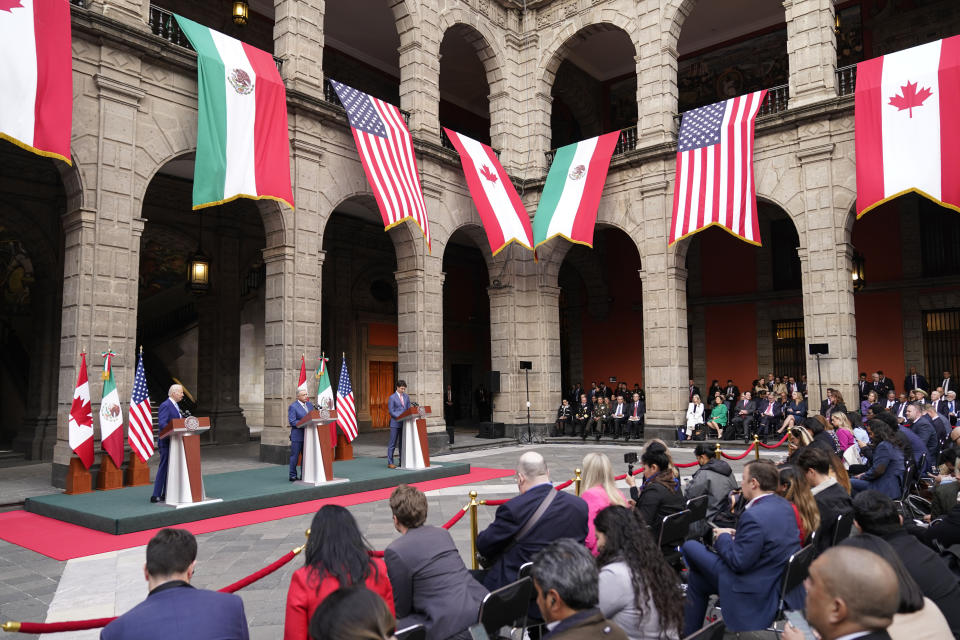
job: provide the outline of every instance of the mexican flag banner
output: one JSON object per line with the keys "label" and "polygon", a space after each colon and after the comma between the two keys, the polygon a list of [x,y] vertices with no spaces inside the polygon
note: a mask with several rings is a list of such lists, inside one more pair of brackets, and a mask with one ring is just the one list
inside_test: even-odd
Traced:
{"label": "mexican flag banner", "polygon": [[110,351],[101,354],[104,358],[104,369],[102,375],[104,383],[99,414],[101,431],[101,447],[107,453],[118,468],[122,466],[124,445],[123,414],[111,364],[112,358],[115,354]]}
{"label": "mexican flag banner", "polygon": [[593,247],[593,234],[599,203],[612,155],[620,134],[616,131],[563,147],[557,150],[550,168],[535,216],[533,227],[535,248],[556,236],[561,236],[573,242]]}
{"label": "mexican flag banner", "polygon": [[271,54],[175,14],[178,24],[198,54],[199,117],[193,193],[193,210],[213,206],[242,197],[256,199],[275,199],[293,207],[289,160],[290,154],[285,88]]}
{"label": "mexican flag banner", "polygon": [[315,405],[319,408],[334,408],[334,398],[326,364],[329,360],[321,355],[320,364],[314,376],[318,379],[317,393]]}

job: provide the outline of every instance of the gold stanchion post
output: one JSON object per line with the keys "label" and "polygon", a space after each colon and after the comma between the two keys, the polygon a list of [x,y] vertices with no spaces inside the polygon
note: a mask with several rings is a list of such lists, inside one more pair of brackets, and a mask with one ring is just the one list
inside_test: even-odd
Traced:
{"label": "gold stanchion post", "polygon": [[477,554],[478,520],[478,515],[477,511],[478,505],[477,498],[478,494],[476,490],[469,491],[470,501],[468,505],[470,516],[471,536],[470,540],[471,544],[471,557],[472,569],[476,570],[479,569]]}
{"label": "gold stanchion post", "polygon": [[718,460],[721,456],[721,445],[718,441],[715,446],[715,453]]}
{"label": "gold stanchion post", "polygon": [[755,454],[755,459],[759,461],[760,459],[760,449],[759,438],[757,434],[754,434],[753,438],[753,442]]}
{"label": "gold stanchion post", "polygon": [[575,485],[575,492],[577,496],[581,496],[581,486],[582,480],[581,475],[582,471],[580,468],[576,468],[575,471],[574,483]]}

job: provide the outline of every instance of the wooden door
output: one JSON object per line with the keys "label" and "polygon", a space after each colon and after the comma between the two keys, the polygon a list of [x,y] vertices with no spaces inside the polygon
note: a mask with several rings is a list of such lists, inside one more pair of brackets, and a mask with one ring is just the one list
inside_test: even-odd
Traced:
{"label": "wooden door", "polygon": [[388,428],[390,418],[387,408],[388,397],[394,392],[395,371],[396,363],[388,361],[369,361],[369,410],[373,428]]}

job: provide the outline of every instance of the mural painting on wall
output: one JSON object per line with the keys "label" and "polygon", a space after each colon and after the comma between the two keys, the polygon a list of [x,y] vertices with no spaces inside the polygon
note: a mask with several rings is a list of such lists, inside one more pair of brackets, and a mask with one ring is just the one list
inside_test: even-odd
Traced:
{"label": "mural painting on wall", "polygon": [[187,258],[196,248],[196,241],[184,237],[177,233],[159,228],[149,226],[143,237],[139,288],[141,298],[149,297],[175,286],[183,286],[186,280]]}
{"label": "mural painting on wall", "polygon": [[678,70],[679,103],[681,112],[741,95],[749,92],[788,84],[788,57],[786,48],[787,36],[785,28],[680,60]]}
{"label": "mural painting on wall", "polygon": [[29,313],[31,300],[30,295],[31,291],[30,286],[35,281],[33,265],[21,241],[6,228],[0,226],[0,264],[2,268],[0,275],[0,290],[2,290],[4,311],[5,315],[17,315]]}

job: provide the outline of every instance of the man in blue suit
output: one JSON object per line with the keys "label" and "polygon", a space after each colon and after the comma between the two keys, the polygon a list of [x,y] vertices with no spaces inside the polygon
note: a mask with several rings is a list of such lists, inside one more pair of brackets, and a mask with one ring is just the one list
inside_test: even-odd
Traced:
{"label": "man in blue suit", "polygon": [[[555,491],[549,477],[547,466],[541,454],[528,450],[519,460],[516,477],[520,495],[498,507],[494,520],[477,538],[477,549],[481,555],[493,563],[480,581],[491,591],[515,581],[521,565],[532,560],[534,555],[553,541],[562,538],[571,538],[582,545],[588,532],[588,506],[581,497],[562,491]],[[519,536],[532,517],[547,500],[552,495],[551,501],[531,528]]]}
{"label": "man in blue suit", "polygon": [[727,629],[733,631],[765,630],[773,621],[777,612],[781,580],[789,557],[801,547],[795,515],[791,503],[775,494],[779,484],[779,472],[769,459],[748,462],[743,471],[742,494],[747,505],[735,529],[715,529],[714,554],[698,541],[687,541],[682,548],[689,570],[689,574],[683,636],[689,635],[702,627],[709,596],[718,593]]}
{"label": "man in blue suit", "polygon": [[[158,409],[158,432],[162,433],[171,421],[182,417],[178,404],[183,398],[183,387],[179,384],[173,384],[169,389],[167,399],[161,403]],[[160,454],[160,462],[156,474],[153,493],[150,499],[151,503],[156,503],[165,499],[165,494],[170,443],[170,437],[159,439],[158,446]]]}
{"label": "man in blue suit", "polygon": [[291,429],[290,437],[291,443],[291,453],[289,461],[289,481],[293,482],[298,479],[297,466],[298,458],[303,450],[304,436],[304,428],[296,426],[314,407],[310,401],[307,390],[298,388],[296,400],[288,407],[288,422]]}
{"label": "man in blue suit", "polygon": [[131,638],[142,640],[169,640],[173,638],[189,638],[193,640],[248,640],[249,634],[243,603],[240,596],[195,588],[189,585],[196,565],[197,543],[195,537],[185,529],[161,529],[147,544],[144,572],[150,592],[145,600],[101,630],[100,640],[125,640]]}
{"label": "man in blue suit", "polygon": [[401,436],[402,422],[398,420],[399,416],[411,407],[409,397],[406,393],[406,382],[402,379],[397,381],[395,393],[391,395],[388,401],[388,412],[390,416],[390,437],[387,452],[387,456],[388,468],[395,469],[396,465],[394,461],[394,452],[398,445],[402,447]]}

